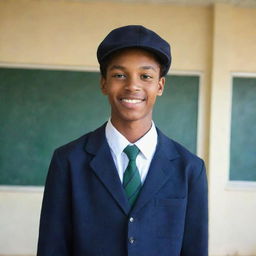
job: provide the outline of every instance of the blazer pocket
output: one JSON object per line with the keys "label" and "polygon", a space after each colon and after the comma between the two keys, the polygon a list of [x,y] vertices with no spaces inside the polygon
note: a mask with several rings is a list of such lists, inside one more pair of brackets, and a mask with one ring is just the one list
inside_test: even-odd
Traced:
{"label": "blazer pocket", "polygon": [[156,234],[158,238],[170,238],[168,239],[178,238],[183,236],[184,227],[186,211],[186,202],[187,202],[186,198],[170,198],[172,199],[166,198],[168,199],[156,199],[155,210],[154,218],[156,219]]}

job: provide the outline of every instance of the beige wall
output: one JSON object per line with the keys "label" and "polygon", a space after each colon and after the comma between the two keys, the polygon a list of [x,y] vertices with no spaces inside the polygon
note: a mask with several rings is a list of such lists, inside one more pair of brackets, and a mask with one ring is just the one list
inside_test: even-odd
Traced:
{"label": "beige wall", "polygon": [[233,72],[243,72],[247,73],[254,72],[254,77],[256,72],[256,29],[256,9],[240,8],[220,4],[214,7],[214,15],[213,52],[211,105],[210,145],[209,143],[210,154],[209,160],[210,222],[211,239],[210,248],[212,253],[218,255],[224,254],[235,255],[256,255],[256,224],[255,220],[256,204],[256,188],[255,184],[241,184],[235,189],[235,184],[228,183],[229,169],[229,155],[232,95],[231,78]]}
{"label": "beige wall", "polygon": [[188,70],[205,70],[210,62],[210,52],[208,48],[211,42],[211,9],[204,7],[189,7],[147,4],[103,3],[83,3],[79,2],[20,0],[0,1],[1,26],[0,30],[3,36],[0,51],[1,61],[5,62],[60,65],[81,65],[97,67],[97,63],[95,54],[99,42],[105,37],[107,32],[118,26],[130,24],[143,24],[155,30],[170,42],[175,49],[173,66],[175,69]]}
{"label": "beige wall", "polygon": [[[256,228],[252,218],[256,210],[255,200],[256,188],[249,191],[226,189],[228,173],[230,122],[231,90],[230,77],[232,72],[256,72],[256,57],[255,53],[256,43],[255,23],[256,9],[242,8],[220,4],[214,6],[188,6],[160,4],[150,4],[93,2],[17,0],[0,0],[0,65],[5,66],[36,66],[47,67],[62,66],[71,68],[96,69],[97,63],[95,54],[97,46],[108,31],[115,27],[130,24],[142,24],[156,31],[171,43],[173,55],[172,72],[196,72],[202,74],[202,81],[200,93],[200,109],[199,138],[201,147],[200,154],[209,164],[208,168],[210,200],[210,255],[236,255],[256,255]],[[38,229],[38,224],[42,195],[42,191],[5,191],[0,191],[0,254],[35,254]]]}

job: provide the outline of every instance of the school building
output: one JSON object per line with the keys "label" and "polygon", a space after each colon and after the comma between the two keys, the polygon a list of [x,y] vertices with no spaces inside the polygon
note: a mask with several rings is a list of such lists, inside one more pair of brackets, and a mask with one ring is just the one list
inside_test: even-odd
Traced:
{"label": "school building", "polygon": [[[188,146],[206,161],[209,186],[209,256],[256,256],[256,61],[256,0],[141,0],[137,1],[107,0],[0,0],[0,155],[0,255],[25,256],[36,255],[40,211],[43,192],[43,183],[51,156],[49,150],[85,133],[83,126],[88,124],[88,129],[102,121],[98,118],[105,111],[104,98],[96,98],[100,91],[97,85],[99,78],[96,54],[97,46],[110,30],[120,26],[132,24],[141,24],[155,31],[171,44],[173,60],[170,72],[170,80],[164,100],[168,106],[177,107],[183,111],[178,117],[163,105],[158,106],[163,118],[159,122],[165,126],[167,132],[176,132],[178,140],[187,139]],[[181,90],[169,105],[168,97],[172,97],[172,86],[176,82],[181,84]],[[96,86],[85,89],[83,78]],[[72,88],[72,80],[77,82],[76,95]],[[191,102],[192,105],[187,110],[182,102]],[[87,122],[80,120],[83,113],[88,116]],[[86,104],[82,98],[84,94],[90,95]],[[80,111],[77,117],[69,110]],[[39,166],[43,166],[43,173],[38,173]],[[40,85],[40,93],[33,84]],[[40,158],[33,157],[43,154]],[[174,126],[167,126],[173,122]],[[45,87],[41,85],[45,81]]]}

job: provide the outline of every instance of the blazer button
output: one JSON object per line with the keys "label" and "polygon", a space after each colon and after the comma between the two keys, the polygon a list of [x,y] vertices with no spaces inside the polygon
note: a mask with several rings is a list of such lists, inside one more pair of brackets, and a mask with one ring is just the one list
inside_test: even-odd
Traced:
{"label": "blazer button", "polygon": [[134,237],[130,237],[129,240],[130,244],[133,244],[135,241]]}
{"label": "blazer button", "polygon": [[134,222],[134,218],[132,217],[130,217],[129,222],[132,222],[130,223]]}

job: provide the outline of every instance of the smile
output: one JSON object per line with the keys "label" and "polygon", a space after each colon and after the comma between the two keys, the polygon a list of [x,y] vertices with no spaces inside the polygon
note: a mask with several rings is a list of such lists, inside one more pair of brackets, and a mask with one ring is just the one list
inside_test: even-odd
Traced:
{"label": "smile", "polygon": [[123,102],[134,104],[140,103],[144,101],[143,99],[126,99],[124,98],[120,100]]}

